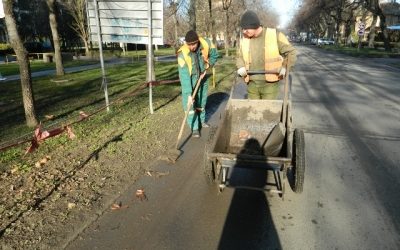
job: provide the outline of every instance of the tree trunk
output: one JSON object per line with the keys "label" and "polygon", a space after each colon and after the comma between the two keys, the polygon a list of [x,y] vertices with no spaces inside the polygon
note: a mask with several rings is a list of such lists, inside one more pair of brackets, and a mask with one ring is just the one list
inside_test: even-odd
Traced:
{"label": "tree trunk", "polygon": [[178,51],[179,47],[180,47],[178,35],[178,18],[177,20],[176,15],[173,15],[174,29],[174,45],[175,51]]}
{"label": "tree trunk", "polygon": [[189,18],[189,29],[196,31],[196,2],[198,1],[194,0],[190,0],[190,4],[188,12]]}
{"label": "tree trunk", "polygon": [[34,98],[32,88],[31,70],[29,61],[28,54],[19,35],[13,11],[14,0],[3,0],[3,5],[5,16],[5,21],[11,45],[16,53],[17,59],[19,65],[21,84],[23,101],[26,121],[26,124],[30,127],[35,127],[38,123],[35,111]]}
{"label": "tree trunk", "polygon": [[89,42],[85,39],[83,39],[85,48],[85,54],[86,56],[89,55],[90,51],[89,50]]}
{"label": "tree trunk", "polygon": [[226,17],[225,32],[224,40],[225,48],[225,52],[226,56],[229,56],[230,35],[229,25],[229,8],[231,7],[232,1],[233,0],[222,0],[222,8],[225,12]]}
{"label": "tree trunk", "polygon": [[211,25],[211,33],[213,42],[216,47],[217,45],[217,40],[215,25],[215,21],[212,14],[212,0],[208,0],[209,10],[209,14]]}
{"label": "tree trunk", "polygon": [[375,28],[377,21],[377,15],[373,14],[373,18],[370,28],[369,36],[369,40],[368,47],[370,48],[374,48],[375,34],[376,36]]}
{"label": "tree trunk", "polygon": [[175,13],[172,15],[174,26],[174,45],[175,53],[177,52],[180,46],[179,42],[178,33],[178,27],[179,23],[177,17],[177,13],[178,3],[172,3],[173,8],[172,12]]}
{"label": "tree trunk", "polygon": [[374,0],[375,1],[370,0],[372,1],[366,1],[368,10],[372,12],[375,15],[379,16],[380,20],[380,25],[381,31],[383,34],[384,46],[386,51],[391,51],[390,44],[390,38],[386,28],[386,18],[380,6],[380,1]]}
{"label": "tree trunk", "polygon": [[384,43],[385,51],[391,51],[390,45],[390,41],[389,34],[387,31],[386,26],[386,18],[384,14],[382,13],[379,14],[380,20],[380,24],[381,32],[383,33],[383,37]]}
{"label": "tree trunk", "polygon": [[[71,27],[74,29],[79,36],[83,42],[85,47],[85,55],[88,56],[90,55],[90,51],[91,45],[89,41],[89,33],[88,28],[86,24],[87,19],[86,8],[86,0],[68,0],[70,1],[64,1],[64,3],[73,19],[73,23]],[[67,2],[67,4],[65,4],[65,2]]]}
{"label": "tree trunk", "polygon": [[54,0],[46,0],[47,5],[49,9],[49,21],[52,33],[54,48],[54,52],[56,67],[56,72],[57,76],[61,76],[65,74],[62,59],[60,45],[60,41],[58,31],[57,14],[57,10],[56,1]]}
{"label": "tree trunk", "polygon": [[229,23],[229,13],[227,9],[226,12],[226,29],[224,42],[225,46],[225,54],[228,58],[229,54],[230,40]]}

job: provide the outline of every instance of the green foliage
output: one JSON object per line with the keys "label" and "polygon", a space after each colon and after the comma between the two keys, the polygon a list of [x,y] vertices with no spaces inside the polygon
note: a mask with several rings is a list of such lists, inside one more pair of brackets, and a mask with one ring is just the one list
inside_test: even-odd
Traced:
{"label": "green foliage", "polygon": [[3,51],[12,50],[12,48],[10,44],[6,43],[0,43],[0,51]]}
{"label": "green foliage", "polygon": [[6,151],[0,152],[0,163],[6,163],[6,162],[14,160],[18,158],[22,155],[20,150],[16,148],[10,148],[10,149]]}
{"label": "green foliage", "polygon": [[28,164],[24,163],[26,164],[18,164],[17,166],[19,171],[22,172],[29,172],[32,166]]}

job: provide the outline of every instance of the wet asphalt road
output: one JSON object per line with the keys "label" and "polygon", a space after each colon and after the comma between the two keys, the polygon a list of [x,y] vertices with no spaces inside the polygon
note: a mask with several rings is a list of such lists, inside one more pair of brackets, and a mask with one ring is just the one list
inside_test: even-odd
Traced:
{"label": "wet asphalt road", "polygon": [[[183,148],[184,153],[175,165],[158,160],[152,163],[151,170],[169,174],[159,178],[143,177],[117,199],[123,203],[134,203],[134,205],[118,212],[107,211],[69,243],[66,249],[400,249],[400,105],[398,101],[400,95],[399,70],[370,61],[331,54],[314,47],[298,46],[299,54],[296,68],[292,75],[293,120],[294,127],[303,129],[305,133],[306,169],[304,193],[295,195],[289,188],[286,192],[284,201],[276,195],[272,195],[257,191],[228,188],[219,194],[215,187],[206,184],[202,170],[204,141],[207,136],[207,128],[200,140],[189,139]],[[212,96],[220,105],[211,111],[212,115],[209,122],[213,125],[219,125],[219,115],[226,102],[226,95]],[[247,181],[256,183],[265,180],[260,173],[243,170],[238,175]],[[138,188],[145,188],[149,200],[141,202],[134,199],[134,193]]]}

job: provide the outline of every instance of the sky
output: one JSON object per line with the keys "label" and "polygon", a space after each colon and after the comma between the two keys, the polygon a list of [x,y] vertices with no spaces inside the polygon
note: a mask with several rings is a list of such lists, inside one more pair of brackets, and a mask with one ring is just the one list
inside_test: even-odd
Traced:
{"label": "sky", "polygon": [[2,1],[0,1],[0,18],[3,18],[4,16],[4,12],[3,5]]}
{"label": "sky", "polygon": [[272,5],[272,6],[280,16],[280,21],[279,28],[284,28],[289,22],[293,16],[294,13],[297,8],[300,1],[296,0],[269,0]]}

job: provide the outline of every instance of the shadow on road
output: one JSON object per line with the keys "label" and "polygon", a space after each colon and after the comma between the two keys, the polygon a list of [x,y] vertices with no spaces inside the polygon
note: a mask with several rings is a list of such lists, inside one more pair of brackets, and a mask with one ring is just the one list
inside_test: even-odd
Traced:
{"label": "shadow on road", "polygon": [[222,103],[226,101],[229,97],[230,96],[226,93],[222,92],[217,92],[208,96],[207,100],[206,109],[206,120],[207,122],[218,109]]}
{"label": "shadow on road", "polygon": [[240,154],[246,154],[263,155],[261,147],[258,141],[254,139],[248,139],[238,155],[238,160],[232,169],[232,173],[228,178],[228,186],[235,189],[224,226],[218,249],[282,249],[277,232],[274,225],[265,192],[257,190],[252,190],[252,188],[259,189],[266,187],[267,185],[271,185],[268,181],[268,170],[265,168],[255,168],[249,169],[249,163],[240,160]]}

